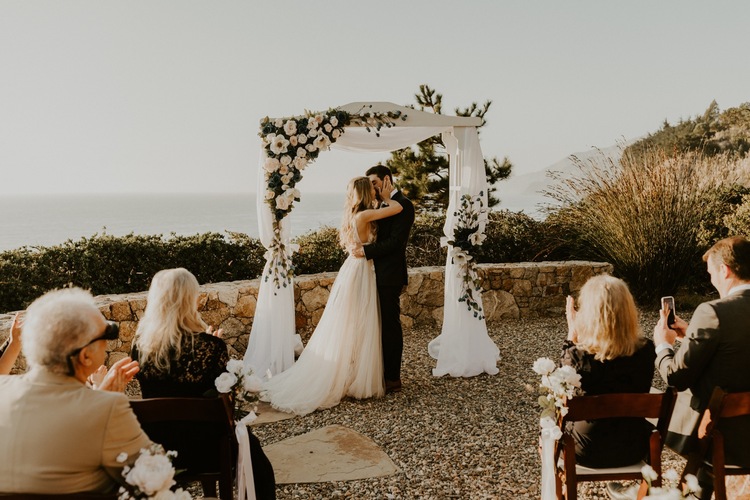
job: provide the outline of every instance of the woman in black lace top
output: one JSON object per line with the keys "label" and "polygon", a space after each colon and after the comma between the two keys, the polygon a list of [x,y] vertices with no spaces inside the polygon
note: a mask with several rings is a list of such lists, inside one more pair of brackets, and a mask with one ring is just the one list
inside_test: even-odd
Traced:
{"label": "woman in black lace top", "polygon": [[[226,343],[220,338],[221,330],[215,331],[204,322],[198,311],[199,285],[193,274],[183,268],[160,270],[153,278],[148,294],[146,311],[138,326],[131,356],[140,363],[140,371],[137,376],[144,398],[165,397],[218,397],[215,383],[216,378],[225,371],[229,357]],[[256,494],[259,499],[275,499],[275,481],[272,466],[263,452],[259,441],[249,430],[250,444]],[[211,428],[194,429],[192,423],[169,423],[168,428],[145,430],[155,442],[178,442],[183,439],[206,442],[206,449],[211,449]],[[190,457],[180,453],[174,460],[175,468],[203,468],[203,464],[215,462],[218,458],[202,452]]]}
{"label": "woman in black lace top", "polygon": [[[655,354],[653,342],[643,337],[638,321],[638,315],[634,300],[626,284],[621,280],[608,275],[599,275],[588,280],[581,290],[579,296],[579,311],[575,310],[573,298],[569,296],[566,311],[568,323],[568,338],[563,347],[560,364],[572,366],[581,376],[581,387],[586,395],[627,392],[640,393],[649,393],[653,377]],[[576,443],[576,460],[581,465],[595,467],[617,467],[637,463],[648,454],[648,437],[654,427],[644,419],[621,418],[576,422],[573,433]]]}

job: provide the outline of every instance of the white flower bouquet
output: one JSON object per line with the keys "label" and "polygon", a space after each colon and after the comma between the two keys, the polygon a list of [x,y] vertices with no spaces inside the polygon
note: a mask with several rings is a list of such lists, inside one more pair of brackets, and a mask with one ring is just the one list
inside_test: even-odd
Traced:
{"label": "white flower bouquet", "polygon": [[[175,470],[171,462],[172,458],[178,454],[174,451],[165,451],[161,445],[156,444],[147,449],[141,449],[140,453],[133,466],[125,466],[122,473],[127,485],[120,487],[118,494],[119,500],[136,499],[181,500],[190,500],[191,496],[189,492],[179,488],[174,491],[170,490],[175,484],[174,478]],[[123,452],[117,458],[117,462],[124,463],[127,459],[127,454]]]}
{"label": "white flower bouquet", "polygon": [[549,358],[543,357],[536,360],[533,365],[534,372],[541,375],[538,402],[542,408],[540,419],[540,436],[542,464],[541,485],[541,498],[545,500],[555,498],[555,482],[554,443],[562,437],[562,431],[559,426],[560,417],[565,415],[568,410],[565,404],[566,400],[583,393],[580,387],[581,376],[570,366],[557,367],[556,363]]}
{"label": "white flower bouquet", "polygon": [[556,363],[547,357],[539,358],[534,362],[533,371],[542,376],[539,388],[540,394],[538,402],[542,408],[540,420],[548,418],[556,423],[560,416],[564,416],[568,412],[565,404],[566,400],[583,393],[580,382],[581,376],[570,366],[557,367]]}
{"label": "white flower bouquet", "polygon": [[[227,365],[227,370],[217,377],[215,381],[215,385],[219,393],[228,393],[232,394],[235,401],[235,417],[238,421],[241,411],[236,403],[240,401],[251,404],[256,404],[259,398],[259,394],[262,388],[263,380],[255,374],[251,368],[245,366],[242,360],[230,359]],[[252,410],[241,420],[245,423],[250,423],[256,419],[257,406],[254,406]],[[266,376],[270,379],[270,371]]]}

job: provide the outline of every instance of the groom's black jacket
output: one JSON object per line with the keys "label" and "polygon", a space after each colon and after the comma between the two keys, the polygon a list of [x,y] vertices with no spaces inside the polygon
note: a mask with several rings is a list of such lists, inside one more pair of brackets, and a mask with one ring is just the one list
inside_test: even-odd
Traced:
{"label": "groom's black jacket", "polygon": [[378,230],[376,242],[364,246],[365,256],[369,259],[373,259],[376,273],[378,286],[402,286],[408,284],[408,278],[406,258],[406,249],[411,228],[415,218],[414,205],[399,191],[391,198],[402,205],[403,209],[400,213],[378,221]]}

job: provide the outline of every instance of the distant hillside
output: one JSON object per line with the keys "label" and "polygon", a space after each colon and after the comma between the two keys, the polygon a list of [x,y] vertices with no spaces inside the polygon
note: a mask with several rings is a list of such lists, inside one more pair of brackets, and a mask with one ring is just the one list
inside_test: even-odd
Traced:
{"label": "distant hillside", "polygon": [[575,153],[542,170],[519,175],[512,174],[509,178],[499,183],[497,194],[501,201],[494,209],[507,209],[513,211],[518,211],[522,210],[527,214],[535,218],[543,218],[544,214],[540,207],[557,203],[544,196],[543,192],[556,182],[549,174],[556,171],[562,177],[571,177],[577,173],[578,169],[572,159],[573,156],[577,157],[582,163],[587,164],[591,161],[597,161],[597,164],[601,163],[600,159],[602,154],[618,163],[624,146],[614,145],[605,148],[593,149],[583,152]]}
{"label": "distant hillside", "polygon": [[649,148],[657,148],[667,152],[701,151],[705,154],[711,156],[725,153],[742,157],[747,156],[750,149],[750,102],[744,103],[737,107],[721,112],[716,101],[713,101],[702,115],[671,125],[666,120],[658,131],[633,144],[625,150],[625,154],[641,155],[643,151]]}

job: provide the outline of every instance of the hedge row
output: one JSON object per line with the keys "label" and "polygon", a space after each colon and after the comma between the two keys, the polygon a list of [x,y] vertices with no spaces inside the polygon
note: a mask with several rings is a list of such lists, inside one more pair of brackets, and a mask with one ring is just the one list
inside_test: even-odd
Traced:
{"label": "hedge row", "polygon": [[[51,289],[72,285],[89,289],[95,294],[114,294],[147,290],[152,276],[163,268],[184,267],[190,270],[201,283],[254,279],[260,275],[264,266],[264,249],[259,240],[240,233],[200,233],[194,236],[132,235],[123,236],[99,235],[50,247],[27,247],[0,253],[0,312],[23,309],[38,296]],[[480,262],[500,262],[532,260],[535,256],[528,243],[536,226],[540,223],[521,213],[493,212],[487,227],[488,238],[481,253],[477,257]],[[301,250],[293,256],[296,274],[308,274],[338,270],[347,256],[338,243],[338,233],[335,228],[325,227],[296,238]],[[440,246],[444,216],[424,215],[418,217],[413,228],[407,253],[408,265],[414,267],[445,264],[446,250]]]}

